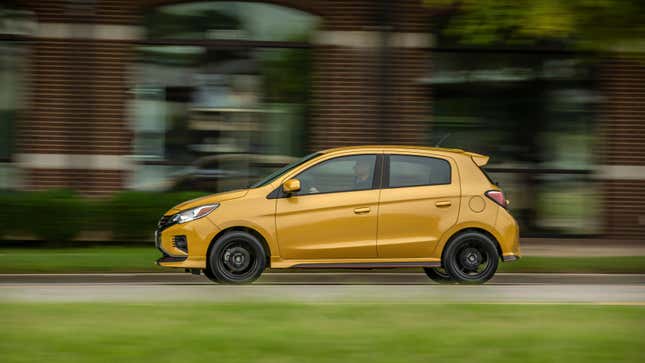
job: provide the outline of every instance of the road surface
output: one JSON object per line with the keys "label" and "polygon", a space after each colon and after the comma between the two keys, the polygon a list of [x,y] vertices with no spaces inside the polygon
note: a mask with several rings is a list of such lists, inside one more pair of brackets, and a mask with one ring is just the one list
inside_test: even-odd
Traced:
{"label": "road surface", "polygon": [[342,273],[333,272],[329,273],[266,273],[255,284],[243,286],[214,285],[204,277],[187,274],[163,273],[133,274],[10,274],[0,275],[0,301],[103,302],[197,302],[278,301],[320,303],[348,303],[363,302],[386,303],[441,303],[445,302],[510,303],[580,303],[645,305],[645,275],[567,274],[499,274],[487,284],[479,286],[439,285],[432,282],[422,273],[390,273],[374,272]]}

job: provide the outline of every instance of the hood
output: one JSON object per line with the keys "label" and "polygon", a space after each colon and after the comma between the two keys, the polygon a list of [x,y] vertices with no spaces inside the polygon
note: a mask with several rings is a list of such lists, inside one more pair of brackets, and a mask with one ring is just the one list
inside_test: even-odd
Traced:
{"label": "hood", "polygon": [[244,189],[242,190],[237,190],[226,192],[214,194],[190,200],[179,204],[172,208],[170,211],[174,213],[207,204],[215,203],[224,201],[229,200],[240,198],[244,196],[248,193],[248,189]]}

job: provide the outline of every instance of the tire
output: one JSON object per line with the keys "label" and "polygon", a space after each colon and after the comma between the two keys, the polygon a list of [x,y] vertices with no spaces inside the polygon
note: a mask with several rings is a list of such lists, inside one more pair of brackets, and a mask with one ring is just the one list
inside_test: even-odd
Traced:
{"label": "tire", "polygon": [[443,259],[443,265],[448,273],[456,282],[464,284],[481,284],[492,278],[496,271],[499,263],[499,256],[495,242],[491,238],[484,234],[479,232],[468,232],[459,235],[449,243],[445,251]]}
{"label": "tire", "polygon": [[220,282],[213,274],[210,268],[207,268],[202,270],[203,274],[211,281],[215,283],[220,283]]}
{"label": "tire", "polygon": [[240,231],[234,231],[225,234],[216,240],[210,253],[207,267],[214,278],[214,281],[227,284],[245,284],[253,282],[262,274],[266,266],[266,260],[267,256],[261,243],[256,237],[248,233]]}
{"label": "tire", "polygon": [[429,278],[435,282],[442,284],[453,283],[456,281],[447,273],[445,269],[441,268],[424,268],[424,271]]}

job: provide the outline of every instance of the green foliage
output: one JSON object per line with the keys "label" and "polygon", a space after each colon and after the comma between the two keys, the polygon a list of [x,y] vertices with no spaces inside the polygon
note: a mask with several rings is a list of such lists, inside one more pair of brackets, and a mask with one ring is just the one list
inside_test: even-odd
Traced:
{"label": "green foliage", "polygon": [[0,239],[8,233],[15,230],[16,219],[15,217],[16,213],[16,209],[17,203],[16,204],[17,194],[12,192],[6,192],[2,191],[4,192],[0,192]]}
{"label": "green foliage", "polygon": [[17,230],[29,232],[38,238],[52,242],[63,242],[71,240],[79,234],[84,225],[87,205],[84,200],[73,192],[68,190],[51,190],[38,192],[24,193],[13,199],[14,225]]}
{"label": "green foliage", "polygon": [[145,192],[127,191],[116,194],[107,204],[105,212],[109,220],[114,240],[150,240],[160,217],[169,209],[178,203],[206,195],[203,193],[189,192],[177,193],[167,193]]}
{"label": "green foliage", "polygon": [[442,35],[457,38],[460,43],[474,45],[504,44],[509,45],[521,44],[529,45],[541,42],[563,42],[583,49],[598,50],[613,50],[626,49],[642,46],[642,39],[645,34],[645,2],[633,0],[570,0],[566,1],[554,0],[423,0],[426,5],[436,10],[441,10],[444,14],[448,9],[451,14],[447,23],[443,29],[438,29]]}

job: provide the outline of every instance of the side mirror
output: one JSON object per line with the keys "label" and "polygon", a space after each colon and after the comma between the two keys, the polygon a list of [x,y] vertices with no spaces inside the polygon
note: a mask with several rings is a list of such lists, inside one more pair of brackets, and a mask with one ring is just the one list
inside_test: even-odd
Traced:
{"label": "side mirror", "polygon": [[301,187],[301,182],[297,179],[290,179],[283,183],[282,189],[284,193],[289,194],[300,191]]}

